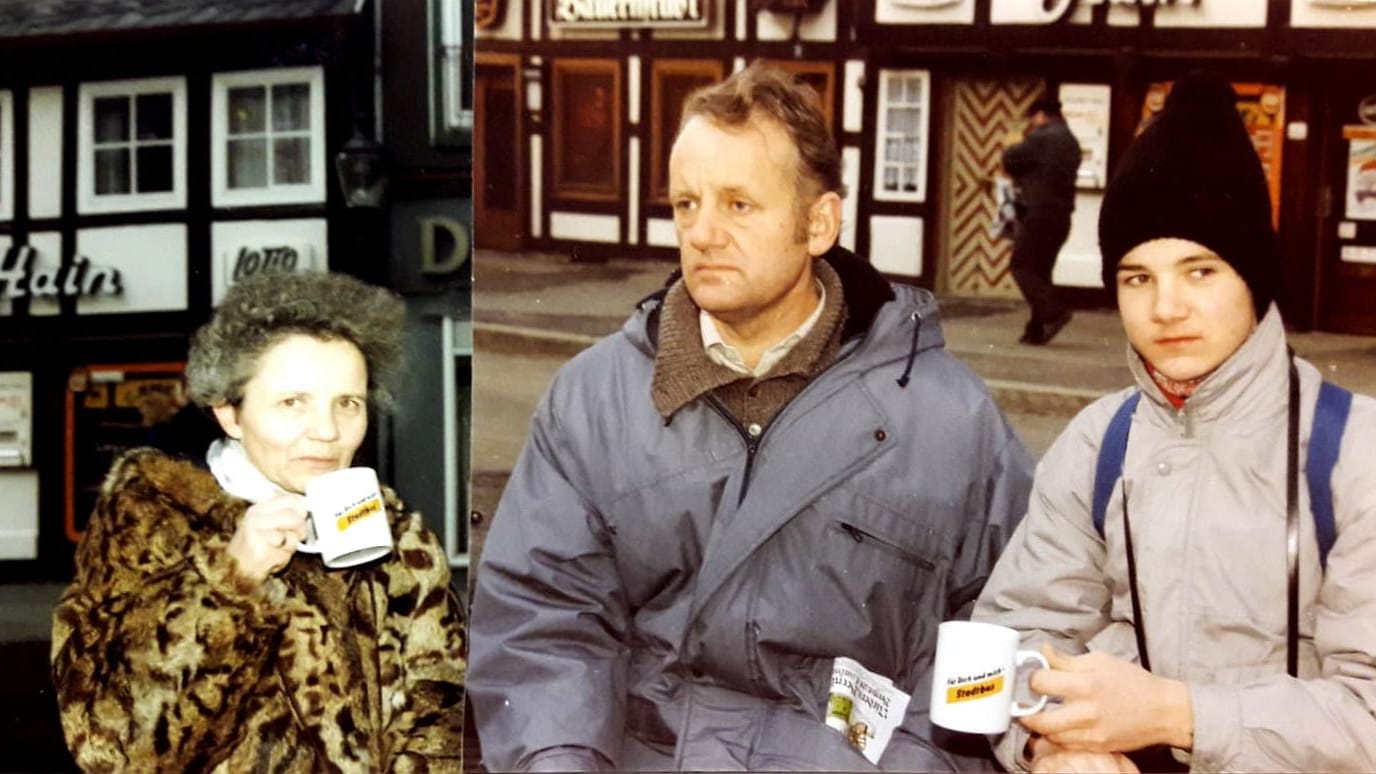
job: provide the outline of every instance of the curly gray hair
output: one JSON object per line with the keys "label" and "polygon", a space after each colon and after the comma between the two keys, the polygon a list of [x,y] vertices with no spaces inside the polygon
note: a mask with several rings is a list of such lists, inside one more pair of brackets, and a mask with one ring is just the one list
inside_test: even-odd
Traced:
{"label": "curly gray hair", "polygon": [[256,370],[259,357],[282,338],[294,334],[305,334],[325,341],[344,340],[358,346],[367,366],[369,403],[383,409],[391,408],[402,369],[405,305],[397,295],[344,274],[307,272],[258,275],[233,286],[228,292],[210,321],[196,332],[191,343],[185,375],[190,399],[205,407],[240,403],[244,388]]}

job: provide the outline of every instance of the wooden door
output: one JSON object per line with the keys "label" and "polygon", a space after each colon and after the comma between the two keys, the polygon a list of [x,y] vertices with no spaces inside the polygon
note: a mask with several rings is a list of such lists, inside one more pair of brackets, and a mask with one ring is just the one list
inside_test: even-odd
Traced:
{"label": "wooden door", "polygon": [[946,193],[946,253],[949,257],[944,285],[947,292],[961,295],[1017,298],[1018,292],[1009,270],[1012,248],[1011,240],[992,238],[986,229],[994,217],[996,206],[991,190],[991,179],[998,166],[1007,135],[1024,127],[1026,110],[1042,91],[1042,82],[1034,79],[960,79],[953,83],[946,157],[949,161],[943,188]]}
{"label": "wooden door", "polygon": [[519,61],[516,57],[479,55],[476,62],[474,103],[475,121],[474,144],[474,215],[475,245],[480,248],[500,250],[520,250],[523,241],[522,220],[523,142],[520,115]]}
{"label": "wooden door", "polygon": [[1322,146],[1323,162],[1323,203],[1320,224],[1319,328],[1337,332],[1376,335],[1376,75],[1356,69],[1345,78],[1328,80],[1331,86],[1325,98]]}

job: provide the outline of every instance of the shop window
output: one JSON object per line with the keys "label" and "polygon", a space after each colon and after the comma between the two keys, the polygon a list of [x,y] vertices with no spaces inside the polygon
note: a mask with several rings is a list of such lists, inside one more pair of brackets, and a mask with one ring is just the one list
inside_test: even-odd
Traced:
{"label": "shop window", "polygon": [[185,206],[186,95],[183,77],[81,84],[79,95],[79,212],[96,213],[181,208]]}
{"label": "shop window", "polygon": [[880,70],[878,116],[876,124],[874,198],[878,200],[925,202],[930,94],[930,73],[923,70]]}
{"label": "shop window", "polygon": [[433,53],[431,74],[432,102],[432,137],[436,145],[469,145],[473,126],[472,94],[467,85],[472,82],[472,26],[465,21],[472,13],[472,0],[432,0],[431,36]]}
{"label": "shop window", "polygon": [[668,203],[668,157],[678,130],[685,98],[696,89],[722,80],[723,67],[719,60],[656,60],[652,70],[651,116],[650,195],[654,202]]}
{"label": "shop window", "polygon": [[0,89],[0,220],[10,220],[13,216],[13,210],[15,154],[13,144],[13,109],[12,92]]}
{"label": "shop window", "polygon": [[564,59],[552,64],[553,96],[553,137],[554,195],[572,199],[615,201],[620,197],[622,115],[620,70],[616,60]]}
{"label": "shop window", "polygon": [[211,128],[212,152],[212,204],[218,207],[323,202],[327,193],[324,145],[324,106],[323,73],[320,67],[252,71],[220,74],[213,77]]}

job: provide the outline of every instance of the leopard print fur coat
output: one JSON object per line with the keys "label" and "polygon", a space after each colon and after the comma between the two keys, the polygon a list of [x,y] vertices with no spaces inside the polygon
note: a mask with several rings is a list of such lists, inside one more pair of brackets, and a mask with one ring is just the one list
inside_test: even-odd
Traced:
{"label": "leopard print fur coat", "polygon": [[349,772],[461,771],[465,626],[444,555],[434,534],[385,487],[396,550],[388,559],[345,570],[327,570],[316,556],[298,553],[284,569],[253,589],[238,575],[225,547],[248,504],[223,492],[209,472],[151,450],[135,450],[115,462],[76,554],[77,574],[54,612],[52,662],[64,733],[79,765],[86,771]]}

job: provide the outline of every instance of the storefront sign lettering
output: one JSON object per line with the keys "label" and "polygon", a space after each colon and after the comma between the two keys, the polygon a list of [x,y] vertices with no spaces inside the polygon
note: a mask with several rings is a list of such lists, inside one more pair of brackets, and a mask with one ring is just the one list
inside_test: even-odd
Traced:
{"label": "storefront sign lettering", "polygon": [[429,275],[447,274],[456,271],[462,267],[468,258],[470,245],[467,230],[462,222],[452,218],[436,216],[419,218],[421,245],[421,273]]}
{"label": "storefront sign lettering", "polygon": [[120,271],[112,267],[93,265],[86,257],[78,256],[58,267],[34,267],[38,252],[29,245],[17,245],[6,250],[0,265],[0,297],[11,299],[32,297],[119,295],[122,291]]}
{"label": "storefront sign lettering", "polygon": [[706,20],[700,0],[556,0],[550,4],[552,24],[569,26],[618,27],[657,26],[705,26]]}
{"label": "storefront sign lettering", "polygon": [[1202,4],[1202,0],[1042,0],[1043,10],[1056,22],[1062,22],[1068,20],[1082,2],[1085,7],[1092,8],[1102,5],[1134,6],[1142,8],[1157,7],[1188,6],[1197,7]]}
{"label": "storefront sign lettering", "polygon": [[237,283],[253,275],[275,273],[288,273],[296,271],[299,255],[297,250],[290,246],[273,246],[256,250],[243,246],[238,253],[231,274],[232,283]]}

